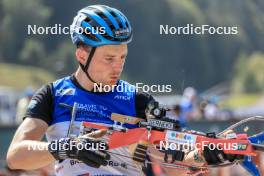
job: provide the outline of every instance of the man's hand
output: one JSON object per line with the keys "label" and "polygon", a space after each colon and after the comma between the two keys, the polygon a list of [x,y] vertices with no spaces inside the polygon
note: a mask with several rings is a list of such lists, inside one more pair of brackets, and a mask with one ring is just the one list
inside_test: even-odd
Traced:
{"label": "man's hand", "polygon": [[95,138],[101,137],[103,133],[106,133],[101,131],[98,132],[93,132],[92,134],[88,134],[77,138],[63,138],[58,140],[52,141],[49,145],[49,152],[53,155],[56,160],[63,160],[68,158],[75,159],[79,160],[92,167],[99,168],[101,165],[106,166],[107,164],[107,160],[110,160],[110,155],[105,151],[108,149],[108,145],[104,142],[102,140],[96,139]]}
{"label": "man's hand", "polygon": [[215,148],[214,150],[211,150],[207,147],[205,147],[203,153],[204,158],[206,161],[208,165],[215,165],[220,164],[226,161],[232,162],[236,160],[240,160],[244,158],[244,156],[243,155],[227,154],[224,153],[223,150],[219,150]]}
{"label": "man's hand", "polygon": [[[223,150],[218,150],[216,147],[214,150],[210,150],[208,146],[205,146],[204,149],[203,154],[204,158],[206,161],[208,165],[215,165],[220,164],[226,161],[232,162],[236,160],[240,160],[244,158],[244,156],[243,155],[227,154],[224,153]],[[228,134],[235,133],[231,130],[227,130],[222,136],[225,139]]]}

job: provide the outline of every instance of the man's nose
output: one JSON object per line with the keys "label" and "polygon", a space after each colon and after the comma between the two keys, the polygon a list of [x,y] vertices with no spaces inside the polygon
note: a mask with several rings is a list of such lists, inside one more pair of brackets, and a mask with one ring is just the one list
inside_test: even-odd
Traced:
{"label": "man's nose", "polygon": [[114,71],[119,72],[121,72],[123,69],[124,62],[120,61],[119,61],[115,63],[114,62],[113,67]]}

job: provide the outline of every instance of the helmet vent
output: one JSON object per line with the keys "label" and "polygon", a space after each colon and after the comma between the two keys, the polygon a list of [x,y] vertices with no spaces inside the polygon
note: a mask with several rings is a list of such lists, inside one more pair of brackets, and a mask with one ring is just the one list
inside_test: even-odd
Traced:
{"label": "helmet vent", "polygon": [[91,40],[98,41],[100,41],[95,35],[90,32],[91,33],[86,33],[85,30],[83,30],[84,32],[81,34],[84,35]]}
{"label": "helmet vent", "polygon": [[110,11],[110,14],[114,17],[116,18],[118,16],[112,11]]}

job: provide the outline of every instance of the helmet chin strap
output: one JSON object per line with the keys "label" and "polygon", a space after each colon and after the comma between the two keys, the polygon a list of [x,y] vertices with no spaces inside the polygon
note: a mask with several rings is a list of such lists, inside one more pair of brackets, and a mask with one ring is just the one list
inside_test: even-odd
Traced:
{"label": "helmet chin strap", "polygon": [[86,75],[89,80],[94,83],[96,83],[91,77],[89,74],[88,69],[91,62],[92,58],[93,57],[96,50],[96,47],[92,47],[92,48],[89,55],[88,56],[87,60],[85,65],[84,65],[79,62],[79,64],[81,68]]}

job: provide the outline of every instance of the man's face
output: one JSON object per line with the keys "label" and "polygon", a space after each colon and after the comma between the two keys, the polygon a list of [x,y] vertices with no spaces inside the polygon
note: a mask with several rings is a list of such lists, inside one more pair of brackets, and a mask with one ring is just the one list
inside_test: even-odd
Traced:
{"label": "man's face", "polygon": [[91,62],[89,66],[88,71],[90,75],[97,83],[101,83],[104,85],[115,85],[120,77],[123,69],[128,50],[127,49],[127,45],[123,44],[124,45],[108,45],[97,47]]}

